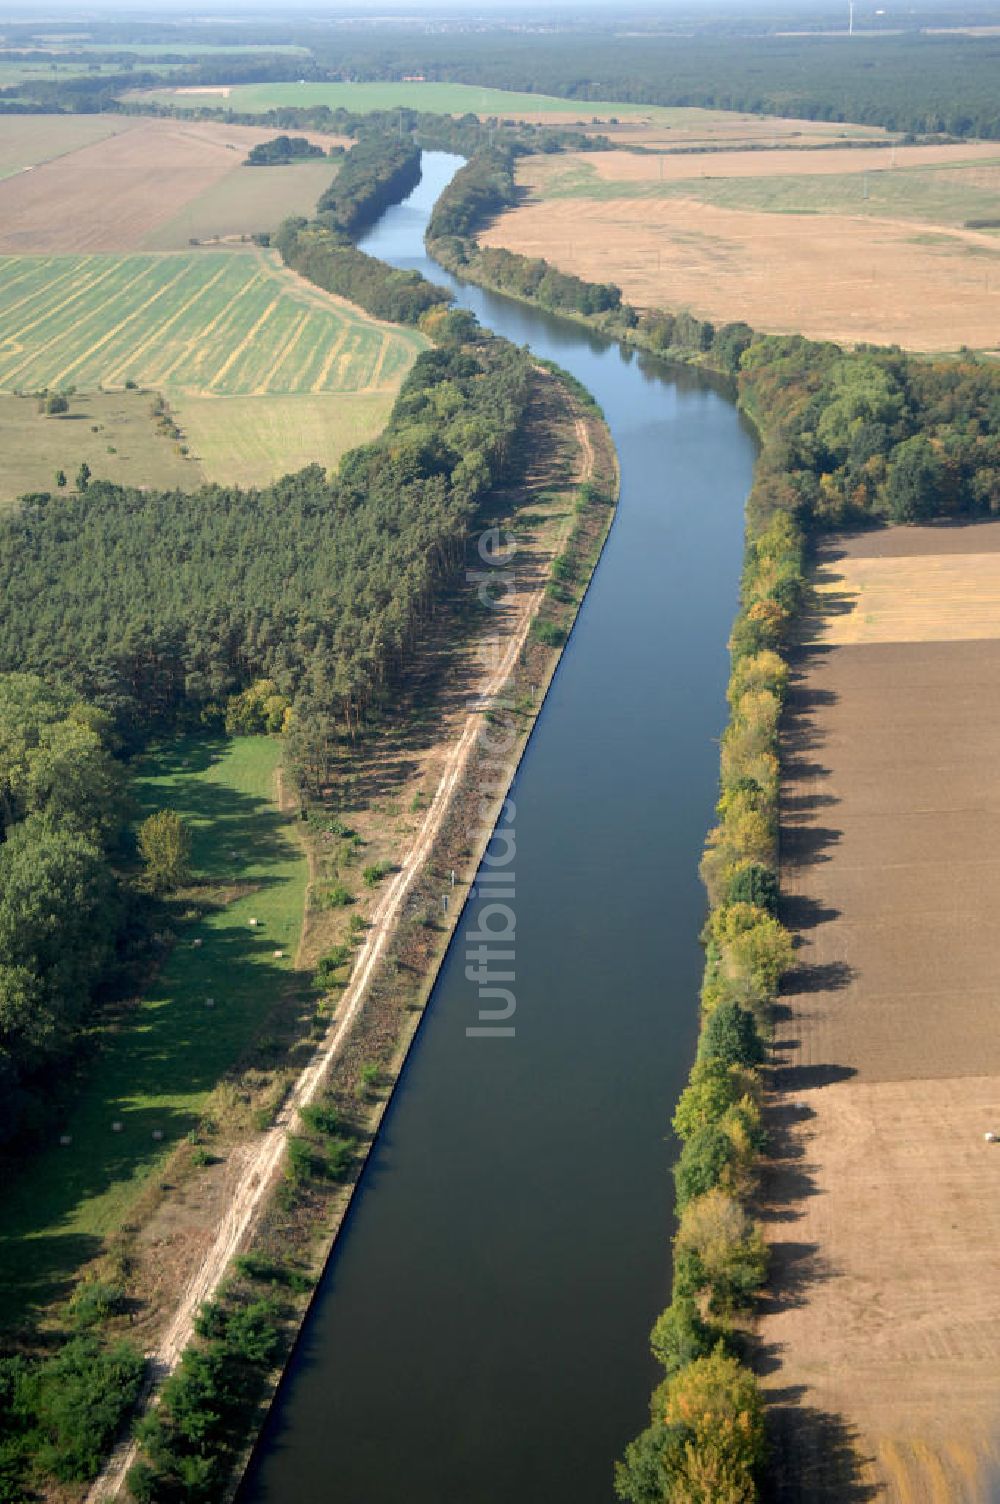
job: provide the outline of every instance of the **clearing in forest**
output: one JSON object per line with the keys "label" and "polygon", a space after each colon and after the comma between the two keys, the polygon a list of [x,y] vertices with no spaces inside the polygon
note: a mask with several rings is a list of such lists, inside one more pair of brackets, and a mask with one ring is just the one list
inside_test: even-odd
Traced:
{"label": "clearing in forest", "polygon": [[[29,1171],[6,1189],[0,1249],[0,1322],[22,1316],[29,1306],[52,1299],[69,1277],[101,1250],[104,1238],[128,1220],[132,1206],[178,1141],[197,1126],[211,1091],[259,1033],[270,1012],[301,985],[292,967],[302,922],[308,863],[293,827],[275,804],[275,773],[281,750],[279,738],[259,736],[227,741],[217,737],[196,736],[174,741],[143,760],[136,783],[142,814],[169,807],[191,823],[196,884],[184,897],[199,918],[185,918],[179,901],[174,948],[142,1000],[97,1042],[97,1057],[87,1063],[78,1088],[69,1093],[61,1129],[72,1141],[32,1156]],[[199,1199],[197,1180],[189,1193]]]}
{"label": "clearing in forest", "polygon": [[523,159],[517,170],[528,200],[505,214],[481,236],[482,242],[541,257],[593,281],[615,281],[638,306],[684,308],[716,322],[744,320],[758,329],[852,342],[897,343],[915,349],[995,348],[1000,341],[1000,215],[1000,150],[973,144],[954,147],[894,147],[638,155],[622,152]]}
{"label": "clearing in forest", "polygon": [[987,1504],[1000,1441],[1000,1310],[996,1298],[996,1252],[1000,1242],[1000,1148],[984,1138],[1000,1128],[1000,1036],[996,1028],[996,895],[1000,881],[1000,774],[995,753],[1000,721],[1000,524],[886,529],[826,542],[818,554],[816,610],[797,652],[783,733],[781,837],[784,917],[799,937],[796,969],[788,979],[777,1030],[776,1093],[771,1112],[773,1158],[765,1182],[763,1220],[773,1251],[773,1278],[759,1333],[776,1451],[774,1484],[778,1504],[845,1504],[868,1499],[895,1504]]}

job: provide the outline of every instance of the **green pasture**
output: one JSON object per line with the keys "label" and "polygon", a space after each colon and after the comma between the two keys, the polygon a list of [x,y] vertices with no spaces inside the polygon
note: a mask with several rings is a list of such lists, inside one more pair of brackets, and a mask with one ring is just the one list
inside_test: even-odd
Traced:
{"label": "green pasture", "polygon": [[50,1148],[32,1156],[20,1179],[5,1191],[0,1236],[0,1320],[9,1321],[58,1294],[80,1266],[99,1252],[104,1238],[127,1220],[130,1206],[178,1140],[198,1124],[207,1097],[226,1070],[239,1059],[294,979],[293,961],[302,921],[308,867],[300,843],[274,803],[274,777],[281,747],[275,738],[213,739],[205,736],[175,740],[144,760],[136,787],[144,814],[163,807],[177,810],[193,827],[195,872],[211,905],[205,917],[181,921],[176,945],[140,1004],[98,1042],[96,1052],[81,1071],[79,1085]]}

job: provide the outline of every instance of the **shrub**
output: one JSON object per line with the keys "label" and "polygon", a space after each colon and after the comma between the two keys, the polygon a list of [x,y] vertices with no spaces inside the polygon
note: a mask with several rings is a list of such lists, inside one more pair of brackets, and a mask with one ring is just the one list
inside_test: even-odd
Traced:
{"label": "shrub", "polygon": [[692,1298],[707,1293],[709,1310],[725,1314],[746,1305],[764,1281],[767,1269],[767,1250],[759,1229],[752,1223],[735,1197],[718,1187],[714,1187],[692,1199],[683,1210],[675,1243],[675,1298]]}
{"label": "shrub", "polygon": [[698,1057],[702,1060],[718,1060],[732,1066],[756,1067],[763,1063],[765,1051],[753,1013],[735,1002],[727,1002],[719,1005],[706,1022],[699,1044]]}
{"label": "shrub", "polygon": [[97,1325],[121,1311],[124,1300],[124,1289],[120,1284],[95,1280],[87,1280],[78,1287],[69,1303],[69,1313],[74,1326],[82,1330]]}
{"label": "shrub", "polygon": [[323,894],[320,901],[323,908],[335,908],[346,907],[353,903],[353,896],[347,888],[341,883],[337,883],[330,886]]}
{"label": "shrub", "polygon": [[708,1123],[696,1129],[685,1143],[674,1169],[677,1208],[680,1212],[693,1199],[702,1195],[723,1181],[735,1156],[733,1143],[725,1131],[716,1123]]}
{"label": "shrub", "polygon": [[339,983],[336,973],[350,961],[351,955],[349,947],[345,945],[339,945],[334,947],[319,959],[315,968],[314,977],[317,985],[322,988],[327,989]]}
{"label": "shrub", "polygon": [[37,1430],[36,1463],[42,1471],[63,1482],[82,1482],[95,1476],[126,1415],[139,1395],[145,1366],[143,1358],[130,1344],[120,1343],[105,1349],[94,1336],[82,1335],[72,1338],[55,1356],[45,1361],[24,1379],[19,1394],[20,1405],[31,1412]]}
{"label": "shrub", "polygon": [[770,868],[759,863],[747,861],[737,865],[729,875],[724,900],[727,904],[750,903],[773,917],[777,914],[779,893],[777,876]]}
{"label": "shrub", "polygon": [[713,1330],[700,1316],[695,1301],[688,1296],[673,1301],[657,1320],[650,1335],[650,1344],[654,1356],[671,1375],[711,1350],[713,1343]]}
{"label": "shrub", "polygon": [[551,621],[537,618],[532,624],[531,635],[544,646],[555,647],[561,647],[566,639],[566,630]]}
{"label": "shrub", "polygon": [[299,1116],[306,1128],[314,1132],[326,1135],[334,1135],[339,1129],[339,1120],[337,1114],[332,1108],[324,1104],[310,1104],[299,1109]]}
{"label": "shrub", "polygon": [[363,868],[362,875],[363,881],[366,887],[373,888],[389,874],[392,869],[391,863],[384,861],[380,861]]}
{"label": "shrub", "polygon": [[685,1141],[702,1127],[719,1121],[744,1093],[745,1075],[720,1059],[699,1059],[694,1065],[688,1085],[681,1094],[673,1120],[674,1132]]}

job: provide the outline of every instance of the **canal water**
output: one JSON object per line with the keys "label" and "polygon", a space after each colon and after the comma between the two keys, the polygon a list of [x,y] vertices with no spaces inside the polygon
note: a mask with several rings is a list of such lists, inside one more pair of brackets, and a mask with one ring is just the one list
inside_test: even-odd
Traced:
{"label": "canal water", "polygon": [[648,1419],[648,1394],[657,1375],[647,1347],[647,1329],[669,1298],[673,1144],[668,1125],[695,1048],[704,897],[696,875],[701,843],[713,816],[727,669],[726,638],[735,611],[742,552],[742,513],[755,453],[754,439],[726,394],[710,379],[630,353],[573,324],[455,281],[425,255],[423,236],[431,206],[461,159],[426,152],[420,186],[360,242],[366,251],[448,285],[484,325],[570,370],[604,408],[620,458],[623,490],[613,530],[516,779],[516,1008],[514,1037],[467,1037],[478,1010],[477,983],[466,979],[466,932],[477,927],[477,904],[470,902],[444,963],[418,1038],[243,1485],[242,1504],[610,1504],[613,1460]]}

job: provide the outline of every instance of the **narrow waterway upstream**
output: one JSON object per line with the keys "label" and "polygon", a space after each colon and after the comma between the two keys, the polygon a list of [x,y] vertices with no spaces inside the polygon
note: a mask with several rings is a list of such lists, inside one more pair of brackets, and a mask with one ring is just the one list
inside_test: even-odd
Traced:
{"label": "narrow waterway upstream", "polygon": [[450,286],[487,327],[567,368],[593,393],[605,411],[622,465],[622,496],[611,535],[516,780],[516,1036],[469,1039],[478,1009],[477,984],[466,979],[466,931],[478,927],[474,901],[462,918],[396,1095],[239,1496],[249,1504],[610,1504],[612,1461],[646,1420],[653,1369],[647,1330],[669,1297],[671,1117],[695,1044],[704,900],[696,868],[716,795],[719,735],[725,720],[726,640],[735,609],[742,552],[742,512],[755,452],[754,439],[730,400],[708,378],[626,352],[571,323],[456,282],[426,256],[422,239],[431,206],[461,159],[426,152],[422,184],[361,242],[366,251]]}

